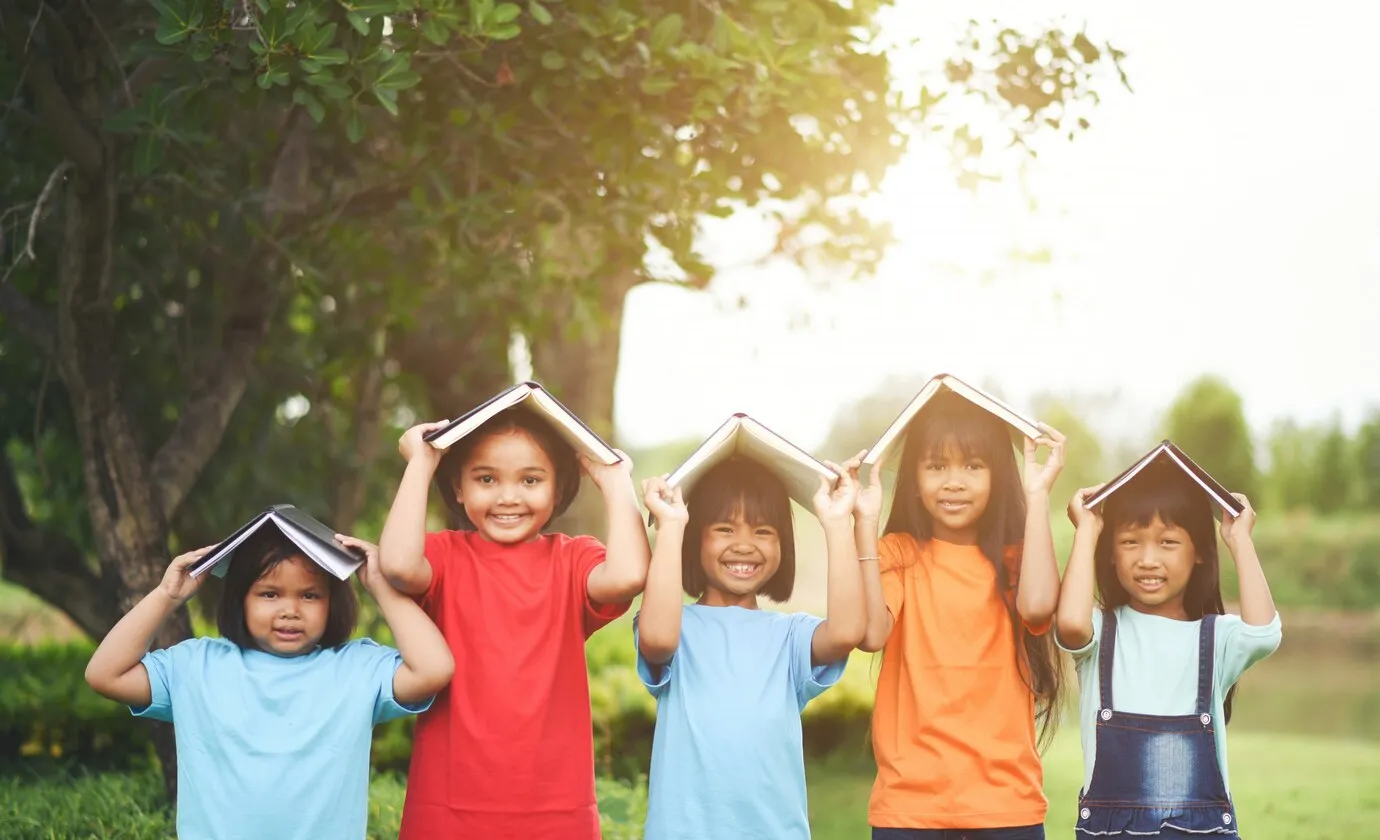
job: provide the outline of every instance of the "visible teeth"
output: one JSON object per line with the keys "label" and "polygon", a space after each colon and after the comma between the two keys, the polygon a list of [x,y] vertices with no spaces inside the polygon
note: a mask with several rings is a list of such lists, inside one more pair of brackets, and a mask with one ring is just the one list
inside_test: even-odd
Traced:
{"label": "visible teeth", "polygon": [[737,573],[751,573],[755,568],[752,564],[736,563],[732,563],[730,564],[726,564],[729,569]]}

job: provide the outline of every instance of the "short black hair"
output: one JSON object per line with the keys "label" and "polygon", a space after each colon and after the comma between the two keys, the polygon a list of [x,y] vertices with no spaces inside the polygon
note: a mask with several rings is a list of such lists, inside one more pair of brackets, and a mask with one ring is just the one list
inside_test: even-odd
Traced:
{"label": "short black hair", "polygon": [[763,586],[759,593],[778,603],[787,601],[792,594],[796,575],[796,559],[792,512],[789,494],[783,481],[764,466],[750,459],[731,458],[709,469],[693,487],[687,500],[689,516],[682,548],[682,582],[685,593],[697,598],[704,594],[706,579],[700,557],[704,530],[715,523],[729,521],[738,513],[751,525],[766,524],[776,529],[780,543],[781,561],[777,571]]}
{"label": "short black hair", "polygon": [[435,481],[450,514],[452,527],[461,530],[476,530],[455,494],[464,466],[474,449],[483,441],[491,436],[515,432],[526,433],[552,461],[555,471],[555,505],[550,518],[554,520],[563,514],[574,500],[580,488],[581,472],[575,449],[558,435],[552,426],[530,411],[516,405],[498,414],[452,445],[442,458],[436,470]]}
{"label": "short black hair", "polygon": [[243,649],[258,649],[245,621],[244,601],[254,583],[286,560],[301,559],[325,584],[329,594],[329,610],[325,630],[318,644],[325,648],[335,648],[345,643],[355,631],[358,612],[358,601],[348,580],[342,581],[305,556],[301,549],[275,528],[265,527],[241,544],[230,559],[218,610],[218,628],[221,635]]}

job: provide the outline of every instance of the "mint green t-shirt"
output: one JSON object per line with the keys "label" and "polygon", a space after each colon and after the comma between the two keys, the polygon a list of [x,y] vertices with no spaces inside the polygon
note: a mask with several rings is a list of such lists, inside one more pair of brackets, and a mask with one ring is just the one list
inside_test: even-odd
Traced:
{"label": "mint green t-shirt", "polygon": [[[1114,709],[1130,713],[1164,716],[1194,715],[1198,680],[1199,620],[1183,621],[1140,613],[1127,605],[1115,609],[1117,621],[1112,681]],[[1215,720],[1224,721],[1223,702],[1227,692],[1248,668],[1276,650],[1283,636],[1278,612],[1269,624],[1258,626],[1248,625],[1237,615],[1221,615],[1216,620],[1212,713]],[[1085,646],[1074,651],[1055,638],[1060,647],[1073,655],[1080,686],[1080,731],[1085,767],[1083,791],[1090,785],[1096,758],[1096,720],[1100,705],[1100,646],[1103,620],[1101,608],[1093,612],[1093,639]],[[1226,725],[1214,727],[1222,779],[1230,792],[1227,766]]]}

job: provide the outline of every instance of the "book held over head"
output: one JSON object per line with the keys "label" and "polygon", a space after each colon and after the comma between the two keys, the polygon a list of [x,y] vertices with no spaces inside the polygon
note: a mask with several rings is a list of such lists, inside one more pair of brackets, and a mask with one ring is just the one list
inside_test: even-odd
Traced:
{"label": "book held over head", "polygon": [[1014,434],[1033,439],[1039,437],[1042,433],[1036,421],[1030,419],[998,398],[964,382],[951,374],[939,374],[928,381],[867,452],[863,460],[864,465],[875,465],[884,455],[902,443],[906,430],[918,414],[938,397],[949,394],[962,398],[995,416],[1010,426]]}
{"label": "book held over head", "polygon": [[274,505],[257,515],[192,565],[189,572],[194,579],[209,571],[217,577],[224,577],[229,567],[229,561],[244,542],[267,528],[275,529],[300,549],[303,554],[338,579],[345,580],[365,562],[364,554],[354,549],[347,549],[335,540],[335,532],[303,511],[290,504]]}
{"label": "book held over head", "polygon": [[424,435],[423,440],[440,450],[447,449],[504,411],[515,409],[532,411],[552,426],[556,432],[576,450],[595,461],[608,465],[618,463],[622,458],[589,427],[538,383],[529,381],[517,384],[501,392],[462,416]]}
{"label": "book held over head", "polygon": [[1226,488],[1171,441],[1167,439],[1157,445],[1123,472],[1105,484],[1102,489],[1087,498],[1084,502],[1085,509],[1092,509],[1101,504],[1119,490],[1148,473],[1153,473],[1155,478],[1163,478],[1163,470],[1171,470],[1174,476],[1186,478],[1204,490],[1212,501],[1235,517],[1240,515],[1244,509],[1241,503]]}

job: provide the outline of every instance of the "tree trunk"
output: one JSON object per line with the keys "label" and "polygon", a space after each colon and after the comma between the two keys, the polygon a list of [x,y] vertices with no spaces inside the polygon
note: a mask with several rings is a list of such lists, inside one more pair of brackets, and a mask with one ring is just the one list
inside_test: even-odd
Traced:
{"label": "tree trunk", "polygon": [[[574,290],[547,300],[544,310],[553,324],[568,326],[564,329],[530,339],[534,376],[599,435],[612,445],[617,446],[614,418],[614,394],[621,342],[621,329],[626,295],[640,281],[633,272],[624,271],[599,284],[599,324],[583,330],[572,324]],[[605,513],[596,488],[586,480],[576,501],[552,527],[565,533],[605,536]]]}

